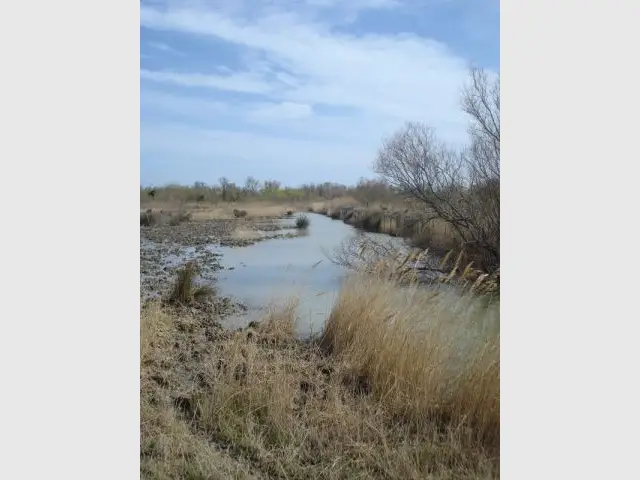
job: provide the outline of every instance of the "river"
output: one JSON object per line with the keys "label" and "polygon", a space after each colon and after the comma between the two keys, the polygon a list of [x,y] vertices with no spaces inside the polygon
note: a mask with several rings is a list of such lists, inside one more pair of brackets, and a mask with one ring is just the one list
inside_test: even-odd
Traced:
{"label": "river", "polygon": [[[307,231],[297,238],[268,240],[243,248],[215,247],[222,254],[221,263],[226,269],[218,273],[218,287],[221,293],[234,297],[249,307],[247,315],[239,316],[225,320],[225,324],[231,327],[241,327],[253,320],[258,320],[269,305],[281,305],[296,297],[298,301],[298,330],[303,334],[318,332],[330,312],[339,291],[341,280],[347,272],[345,268],[331,262],[327,255],[347,240],[359,233],[354,228],[340,221],[318,214],[309,213],[310,224]],[[391,237],[381,234],[365,234],[374,240],[389,242]],[[283,220],[283,224],[294,223],[292,219]],[[401,239],[392,239],[399,244]]]}

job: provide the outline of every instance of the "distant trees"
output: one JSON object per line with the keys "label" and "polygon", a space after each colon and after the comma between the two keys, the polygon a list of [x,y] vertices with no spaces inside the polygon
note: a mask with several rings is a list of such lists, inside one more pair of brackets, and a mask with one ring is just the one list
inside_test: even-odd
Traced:
{"label": "distant trees", "polygon": [[259,184],[260,182],[250,175],[245,181],[244,192],[249,196],[254,196],[258,194],[259,188]]}
{"label": "distant trees", "polygon": [[262,183],[254,177],[250,176],[245,179],[243,186],[238,186],[226,177],[220,177],[215,185],[208,185],[204,182],[194,182],[191,186],[175,185],[168,185],[161,187],[147,188],[141,187],[141,198],[151,197],[162,201],[213,202],[223,201],[228,202],[241,201],[247,199],[260,199],[278,201],[297,201],[330,200],[340,197],[350,196],[361,202],[391,202],[395,200],[401,201],[395,189],[382,179],[361,179],[356,186],[348,186],[333,182],[327,182],[316,184],[305,184],[298,187],[283,186],[281,182],[273,179],[267,180]]}
{"label": "distant trees", "polygon": [[360,178],[356,186],[352,190],[351,195],[362,203],[367,204],[375,202],[380,202],[384,203],[395,200],[398,197],[396,193],[384,179],[370,179]]}
{"label": "distant trees", "polygon": [[274,180],[266,180],[265,182],[264,180],[264,185],[263,190],[267,192],[276,192],[280,189],[281,185],[282,184],[278,181]]}

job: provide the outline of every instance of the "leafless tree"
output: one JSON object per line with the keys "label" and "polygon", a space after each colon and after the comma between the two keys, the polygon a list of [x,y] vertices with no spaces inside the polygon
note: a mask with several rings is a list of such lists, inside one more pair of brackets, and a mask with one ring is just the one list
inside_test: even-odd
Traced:
{"label": "leafless tree", "polygon": [[390,239],[386,241],[377,241],[373,239],[364,232],[360,231],[357,234],[344,240],[341,244],[330,251],[323,249],[325,256],[334,264],[353,270],[371,271],[378,262],[406,254],[408,250]]}
{"label": "leafless tree", "polygon": [[456,149],[439,140],[431,128],[421,123],[410,122],[384,142],[374,163],[374,170],[395,187],[418,200],[425,206],[426,215],[447,222],[458,235],[462,247],[469,251],[480,252],[494,266],[499,265],[500,227],[500,100],[499,77],[493,81],[484,70],[471,70],[470,80],[462,92],[462,108],[469,117],[469,144],[463,149]]}
{"label": "leafless tree", "polygon": [[255,195],[258,193],[259,187],[259,181],[253,177],[252,176],[248,176],[245,181],[245,184],[244,189],[246,194],[251,195]]}
{"label": "leafless tree", "polygon": [[281,188],[281,184],[279,181],[273,180],[265,180],[263,184],[264,185],[264,189],[268,191],[277,191]]}

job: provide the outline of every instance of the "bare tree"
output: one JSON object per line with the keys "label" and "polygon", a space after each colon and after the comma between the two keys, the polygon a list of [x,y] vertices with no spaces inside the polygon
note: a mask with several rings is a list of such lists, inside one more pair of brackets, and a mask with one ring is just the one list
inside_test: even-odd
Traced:
{"label": "bare tree", "polygon": [[259,181],[253,177],[252,176],[248,176],[245,181],[245,185],[244,188],[245,192],[249,195],[254,195],[258,193],[259,187]]}
{"label": "bare tree", "polygon": [[221,192],[222,201],[228,201],[229,199],[229,188],[230,184],[229,180],[225,177],[220,177],[219,181]]}
{"label": "bare tree", "polygon": [[277,191],[280,189],[281,185],[282,184],[278,181],[274,180],[267,180],[263,182],[264,187],[264,190],[271,191]]}
{"label": "bare tree", "polygon": [[469,133],[470,141],[466,149],[454,149],[438,139],[431,128],[421,123],[410,122],[384,142],[378,153],[373,169],[395,187],[418,200],[424,205],[428,216],[442,220],[451,226],[458,236],[466,250],[478,252],[493,266],[499,265],[500,227],[500,175],[500,101],[499,78],[491,80],[483,70],[472,70],[468,84],[462,92],[462,108],[470,117]]}

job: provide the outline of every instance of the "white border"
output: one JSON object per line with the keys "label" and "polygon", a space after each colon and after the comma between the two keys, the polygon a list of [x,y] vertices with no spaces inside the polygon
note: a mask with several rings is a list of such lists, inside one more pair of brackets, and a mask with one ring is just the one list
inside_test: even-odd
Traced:
{"label": "white border", "polygon": [[501,474],[508,479],[637,478],[638,377],[638,340],[637,287],[636,236],[629,232],[638,217],[635,185],[637,179],[624,165],[635,167],[639,86],[637,60],[639,6],[637,2],[562,2],[546,0],[509,0],[501,3],[501,68],[503,147],[501,215],[502,219],[501,404]]}
{"label": "white border", "polygon": [[2,257],[2,303],[0,425],[1,434],[0,478],[131,479],[139,477],[139,3],[126,1],[96,2],[65,0],[3,3],[0,9],[0,44],[2,71],[0,78],[0,147],[3,211],[0,237]]}
{"label": "white border", "polygon": [[[1,478],[139,478],[139,227],[139,5],[134,2],[63,2],[10,2],[0,12],[2,67],[0,95],[2,189],[3,314],[0,352],[2,436]],[[636,59],[638,3],[601,3],[510,0],[502,3],[502,122],[505,127],[502,213],[503,217],[502,468],[503,478],[631,478],[637,470],[638,376],[636,292],[635,182],[638,88]]]}

